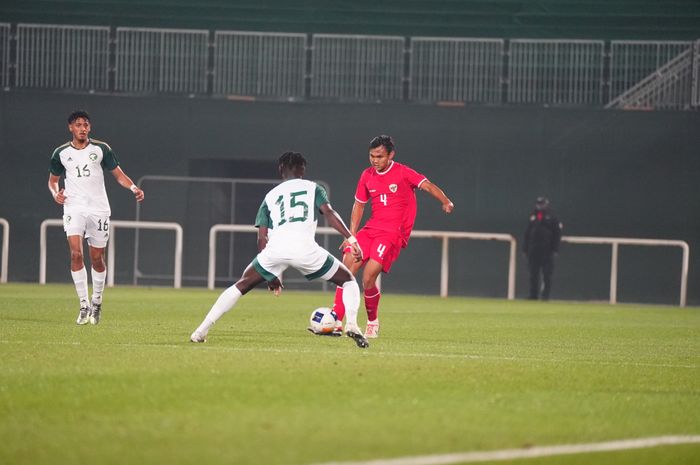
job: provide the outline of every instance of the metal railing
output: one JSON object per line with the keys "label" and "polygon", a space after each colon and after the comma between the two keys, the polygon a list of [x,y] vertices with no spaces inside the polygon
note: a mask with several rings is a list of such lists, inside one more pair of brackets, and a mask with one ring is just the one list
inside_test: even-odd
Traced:
{"label": "metal railing", "polygon": [[[114,287],[115,250],[115,234],[117,228],[167,230],[171,230],[175,232],[174,264],[173,287],[180,288],[182,279],[182,257],[183,231],[181,226],[177,223],[165,222],[152,222],[120,220],[110,220],[110,239],[108,243],[107,260],[107,286]],[[47,227],[63,227],[63,219],[45,219],[40,226],[40,263],[39,284],[46,284],[47,240]]]}
{"label": "metal railing", "polygon": [[[228,208],[221,198],[217,200],[222,208],[221,213],[228,212],[223,216],[217,216],[215,222],[227,221],[229,225],[235,223],[236,211],[240,201],[240,194],[236,192],[240,186],[248,187],[256,185],[261,186],[274,186],[280,183],[281,179],[228,178],[158,175],[144,175],[136,181],[136,186],[143,187],[146,182],[152,187],[145,188],[149,193],[149,208],[155,208],[158,213],[162,215],[164,204],[157,204],[157,199],[162,198],[162,194],[166,193],[168,202],[174,202],[178,205],[189,203],[188,197],[173,197],[173,191],[163,188],[167,183],[185,184],[185,190],[177,190],[181,193],[186,192],[190,195],[187,187],[192,185],[209,187],[216,186],[224,186],[228,192]],[[172,275],[147,273],[141,268],[141,264],[148,261],[148,255],[143,259],[141,240],[138,229],[134,236],[133,261],[133,285],[139,285],[139,279],[172,279]],[[207,239],[192,232],[200,229],[193,227],[193,221],[198,221],[200,227],[208,229],[213,222],[207,222],[201,218],[194,219],[184,210],[180,209],[182,215],[178,217],[171,216],[167,219],[183,224],[189,232],[188,239],[193,244],[198,244]],[[182,277],[189,281],[204,282],[208,279],[206,273],[200,272],[201,268],[190,262],[187,268],[188,274]],[[233,235],[228,239],[228,265],[227,274],[217,278],[232,281],[234,272],[233,252],[235,241]],[[143,213],[143,204],[136,202],[135,207],[135,221],[141,221],[149,216]],[[331,188],[326,181],[314,179],[313,181],[322,186],[331,198]],[[323,215],[318,224],[327,221]]]}
{"label": "metal railing", "polygon": [[208,30],[180,30],[118,27],[117,32],[115,90],[119,92],[143,93],[148,92],[177,93],[207,93]]}
{"label": "metal railing", "polygon": [[388,36],[363,36],[314,34],[312,38],[311,83],[310,97],[315,98],[367,101],[397,101],[403,99],[404,51],[405,38]]}
{"label": "metal railing", "polygon": [[692,80],[691,103],[691,107],[700,107],[700,39],[694,43],[693,50],[693,61]]}
{"label": "metal railing", "polygon": [[265,97],[273,97],[290,100],[302,99],[305,93],[306,53],[306,34],[283,34],[248,32],[216,31],[214,45],[213,89],[214,95]]}
{"label": "metal railing", "polygon": [[682,248],[682,258],[679,305],[685,308],[687,300],[687,282],[689,263],[689,246],[686,241],[676,240],[650,239],[626,238],[602,237],[570,236],[563,236],[560,241],[575,244],[607,244],[612,246],[610,277],[610,303],[613,304],[617,303],[618,252],[619,245],[655,246],[678,247]]}
{"label": "metal railing", "polygon": [[605,108],[646,108],[682,109],[691,106],[694,48],[692,42],[668,42],[612,41],[610,58],[611,92],[612,98]]}
{"label": "metal railing", "polygon": [[500,103],[502,98],[501,94],[503,67],[504,39],[455,39],[416,37],[411,39],[411,48],[409,94],[409,100],[423,102],[452,101],[484,103]]}
{"label": "metal railing", "polygon": [[509,84],[507,102],[512,103],[567,105],[596,105],[602,103],[604,47],[604,41],[526,39],[510,40]]}
{"label": "metal railing", "polygon": [[10,39],[11,25],[8,23],[0,23],[0,88],[5,88],[9,87],[10,79],[9,81],[10,58]]}
{"label": "metal railing", "polygon": [[0,217],[0,226],[2,226],[3,234],[2,246],[0,264],[0,283],[6,283],[8,280],[8,272],[9,250],[9,236],[10,232],[9,223],[6,219]]}
{"label": "metal railing", "polygon": [[19,24],[17,30],[16,87],[63,89],[90,91],[103,91],[108,89],[109,43],[109,27],[30,24]]}
{"label": "metal railing", "polygon": [[[491,233],[456,232],[441,231],[414,231],[410,234],[412,238],[430,238],[442,240],[441,255],[440,286],[440,297],[448,297],[449,269],[449,239],[490,240],[509,242],[509,258],[507,299],[512,300],[515,296],[515,280],[517,241],[511,234]],[[214,289],[216,277],[216,237],[219,232],[232,232],[257,233],[257,228],[251,225],[235,225],[219,224],[212,227],[209,234],[209,263],[207,285],[208,289]],[[330,227],[318,227],[316,230],[317,234],[326,235],[333,234],[338,235],[337,231]]]}

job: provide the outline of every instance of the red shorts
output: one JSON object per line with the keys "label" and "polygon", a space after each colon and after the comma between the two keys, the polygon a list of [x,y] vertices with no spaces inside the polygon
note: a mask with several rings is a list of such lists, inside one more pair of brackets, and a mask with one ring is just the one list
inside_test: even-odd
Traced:
{"label": "red shorts", "polygon": [[[375,229],[370,229],[362,228],[356,235],[359,245],[363,253],[363,265],[371,258],[382,265],[382,270],[386,273],[388,273],[393,263],[399,256],[401,249],[401,238],[399,234]],[[349,253],[352,248],[346,247],[343,253]]]}

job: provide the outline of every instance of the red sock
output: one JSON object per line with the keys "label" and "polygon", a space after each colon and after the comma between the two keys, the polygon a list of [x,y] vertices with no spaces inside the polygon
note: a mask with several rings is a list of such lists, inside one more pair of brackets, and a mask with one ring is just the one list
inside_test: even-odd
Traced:
{"label": "red sock", "polygon": [[368,321],[373,321],[377,319],[379,301],[381,296],[380,291],[376,286],[372,288],[366,289],[364,291],[365,306],[367,311]]}
{"label": "red sock", "polygon": [[343,320],[345,313],[345,309],[342,298],[343,294],[343,290],[342,286],[337,286],[336,290],[334,303],[333,306],[333,310],[336,314],[339,321]]}

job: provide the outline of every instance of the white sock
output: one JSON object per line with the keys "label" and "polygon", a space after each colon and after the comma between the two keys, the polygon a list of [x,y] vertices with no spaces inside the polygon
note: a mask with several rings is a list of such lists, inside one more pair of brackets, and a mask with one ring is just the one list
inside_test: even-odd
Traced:
{"label": "white sock", "polygon": [[99,272],[92,268],[91,269],[91,273],[93,288],[92,301],[98,304],[102,303],[102,296],[105,285],[106,275],[106,268],[104,272]]}
{"label": "white sock", "polygon": [[81,308],[88,307],[88,281],[87,272],[84,266],[83,268],[77,271],[71,271],[72,279],[73,279],[78,297],[80,300],[80,304]]}
{"label": "white sock", "polygon": [[242,295],[241,293],[235,285],[233,285],[222,292],[196,331],[202,334],[207,334],[209,330],[220,317],[234,306]]}
{"label": "white sock", "polygon": [[357,322],[358,310],[360,303],[360,293],[358,284],[355,280],[351,280],[344,283],[342,287],[343,291],[342,299],[346,310],[346,325],[353,327],[357,327]]}

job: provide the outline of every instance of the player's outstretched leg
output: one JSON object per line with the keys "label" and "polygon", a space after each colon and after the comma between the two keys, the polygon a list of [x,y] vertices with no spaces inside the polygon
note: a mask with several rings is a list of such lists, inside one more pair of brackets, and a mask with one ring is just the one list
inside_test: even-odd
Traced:
{"label": "player's outstretched leg", "polygon": [[242,295],[241,291],[234,285],[225,290],[218,298],[202,322],[194,332],[190,335],[190,341],[196,343],[201,343],[206,342],[206,338],[209,330],[219,318],[233,307]]}

